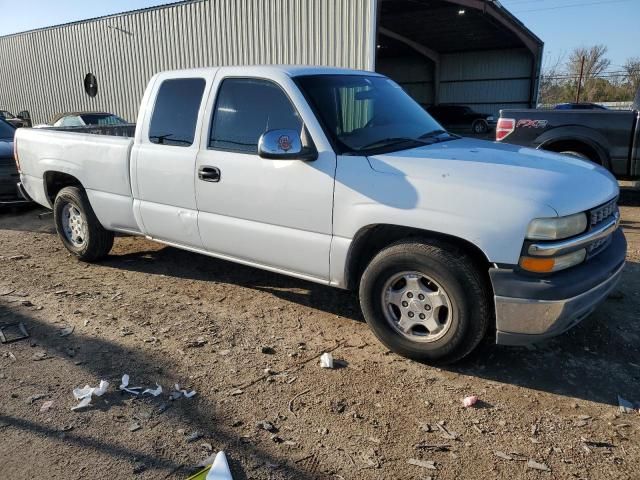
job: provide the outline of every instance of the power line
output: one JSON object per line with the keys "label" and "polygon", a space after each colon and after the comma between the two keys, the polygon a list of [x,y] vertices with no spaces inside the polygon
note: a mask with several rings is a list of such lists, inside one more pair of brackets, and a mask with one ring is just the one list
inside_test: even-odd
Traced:
{"label": "power line", "polygon": [[523,10],[512,12],[515,13],[524,13],[545,11],[570,8],[575,8],[592,6],[617,3],[627,2],[631,0],[604,0],[606,1],[601,1],[589,3],[575,4],[565,5],[552,7],[548,7],[537,9]]}

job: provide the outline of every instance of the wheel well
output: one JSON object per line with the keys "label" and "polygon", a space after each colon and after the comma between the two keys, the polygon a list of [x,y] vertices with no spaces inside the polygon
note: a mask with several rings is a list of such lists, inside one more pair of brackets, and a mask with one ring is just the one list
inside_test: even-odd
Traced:
{"label": "wheel well", "polygon": [[46,196],[52,206],[58,193],[61,189],[70,186],[76,186],[82,188],[82,185],[76,177],[65,173],[53,171],[49,171],[44,173],[44,183]]}
{"label": "wheel well", "polygon": [[463,251],[471,257],[476,268],[485,276],[490,289],[490,283],[488,271],[491,264],[483,252],[475,245],[461,238],[432,231],[403,226],[382,224],[368,226],[362,229],[355,236],[348,254],[345,274],[346,288],[353,290],[357,289],[362,275],[370,261],[384,248],[400,240],[421,239],[431,239],[446,243]]}
{"label": "wheel well", "polygon": [[560,140],[544,145],[543,149],[546,150],[555,152],[574,151],[583,154],[593,162],[604,166],[603,160],[599,152],[593,147],[579,140],[569,139],[567,140]]}

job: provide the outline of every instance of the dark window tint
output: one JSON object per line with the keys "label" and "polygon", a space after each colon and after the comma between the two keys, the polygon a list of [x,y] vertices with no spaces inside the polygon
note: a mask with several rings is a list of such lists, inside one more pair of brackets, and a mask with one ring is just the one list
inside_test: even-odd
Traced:
{"label": "dark window tint", "polygon": [[115,115],[108,114],[104,115],[96,114],[87,114],[80,116],[86,125],[117,125],[126,123],[123,119]]}
{"label": "dark window tint", "polygon": [[152,143],[168,145],[189,146],[193,144],[198,112],[205,86],[205,80],[200,78],[186,78],[166,80],[161,85],[157,96],[149,131],[149,139]]}
{"label": "dark window tint", "polygon": [[0,120],[0,138],[5,139],[13,139],[15,132],[15,128],[3,120]]}
{"label": "dark window tint", "polygon": [[277,129],[288,129],[301,130],[302,122],[297,112],[280,87],[268,81],[253,79],[228,79],[223,81],[219,91],[211,129],[209,147],[251,153],[257,153],[257,146],[260,136],[267,131]]}

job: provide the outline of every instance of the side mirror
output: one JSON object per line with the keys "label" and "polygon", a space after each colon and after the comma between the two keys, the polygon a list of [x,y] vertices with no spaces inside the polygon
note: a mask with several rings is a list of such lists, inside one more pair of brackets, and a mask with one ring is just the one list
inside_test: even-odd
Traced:
{"label": "side mirror", "polygon": [[282,129],[268,131],[261,135],[258,144],[258,153],[260,157],[267,159],[278,159],[287,160],[296,159],[310,161],[317,159],[318,153],[314,146],[303,146],[299,132],[295,130]]}

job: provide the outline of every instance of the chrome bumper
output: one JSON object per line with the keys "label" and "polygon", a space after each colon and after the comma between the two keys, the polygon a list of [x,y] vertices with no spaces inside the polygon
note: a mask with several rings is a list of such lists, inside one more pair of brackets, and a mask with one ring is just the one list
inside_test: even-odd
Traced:
{"label": "chrome bumper", "polygon": [[564,300],[540,300],[495,296],[497,334],[495,343],[503,345],[526,345],[564,333],[589,315],[598,305],[604,301],[619,281],[625,264],[623,264],[604,282],[581,294]]}

